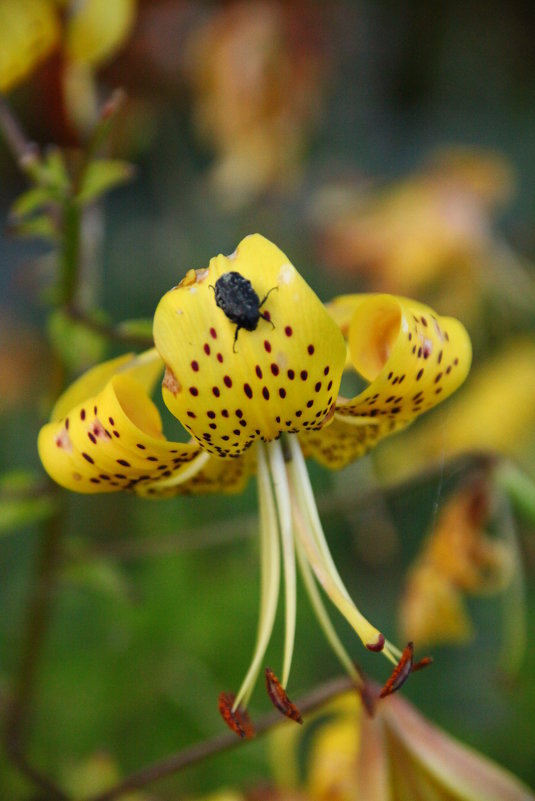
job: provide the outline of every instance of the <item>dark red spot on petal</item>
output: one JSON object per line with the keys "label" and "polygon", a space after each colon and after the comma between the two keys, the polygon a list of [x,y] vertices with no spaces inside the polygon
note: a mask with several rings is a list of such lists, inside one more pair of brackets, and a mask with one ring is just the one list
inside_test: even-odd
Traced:
{"label": "dark red spot on petal", "polygon": [[307,351],[309,355],[313,355],[315,351],[315,349],[313,345],[311,344],[309,344],[307,348]]}
{"label": "dark red spot on petal", "polygon": [[227,388],[231,388],[232,386],[232,381],[230,377],[231,376],[225,375],[223,379],[223,381],[225,385]]}
{"label": "dark red spot on petal", "polygon": [[293,332],[293,331],[291,326],[286,326],[284,330],[287,337],[288,337],[292,336]]}
{"label": "dark red spot on petal", "polygon": [[[262,390],[262,394],[265,400],[269,400],[270,396],[270,394],[268,388],[264,386]],[[247,390],[244,391],[246,391],[246,395],[247,394]],[[244,385],[244,390],[245,388],[245,386]]]}
{"label": "dark red spot on petal", "polygon": [[211,351],[210,346],[208,343],[205,343],[203,347],[203,349],[206,355],[210,355]]}
{"label": "dark red spot on petal", "polygon": [[189,388],[189,391],[192,396],[196,397],[199,395],[199,391],[197,387],[193,386]]}
{"label": "dark red spot on petal", "polygon": [[216,328],[211,327],[209,330],[210,336],[214,339],[218,338],[217,337],[217,333],[215,329]]}
{"label": "dark red spot on petal", "polygon": [[248,383],[245,383],[243,386],[244,391],[247,397],[250,399],[253,397],[253,393],[252,389]]}
{"label": "dark red spot on petal", "polygon": [[271,344],[268,340],[265,340],[264,343],[264,347],[266,351],[266,352],[270,353],[272,349]]}
{"label": "dark red spot on petal", "polygon": [[194,359],[191,363],[191,367],[193,371],[197,372],[199,369],[199,365],[197,361],[195,360]]}

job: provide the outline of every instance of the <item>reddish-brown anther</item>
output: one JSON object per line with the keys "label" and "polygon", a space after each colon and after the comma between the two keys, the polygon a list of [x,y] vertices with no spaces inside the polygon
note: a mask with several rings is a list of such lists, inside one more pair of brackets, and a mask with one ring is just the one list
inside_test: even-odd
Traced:
{"label": "reddish-brown anther", "polygon": [[277,677],[270,668],[266,668],[265,671],[267,691],[270,699],[277,710],[290,719],[302,725],[303,720],[300,712],[296,705],[290,700],[285,690]]}
{"label": "reddish-brown anther", "polygon": [[412,642],[409,642],[403,651],[400,659],[389,678],[381,690],[379,697],[384,698],[400,689],[412,672],[420,670],[430,665],[433,661],[432,657],[427,656],[423,658],[416,663],[413,663],[413,656],[414,646]]}
{"label": "reddish-brown anther", "polygon": [[227,726],[241,738],[246,739],[252,739],[255,735],[254,728],[248,714],[240,705],[235,709],[232,708],[235,700],[235,694],[222,692],[219,696],[218,703],[219,711]]}
{"label": "reddish-brown anther", "polygon": [[433,657],[427,656],[421,659],[416,663],[413,664],[411,672],[415,672],[420,670],[428,666],[434,662]]}
{"label": "reddish-brown anther", "polygon": [[405,682],[412,671],[413,661],[413,643],[409,642],[403,651],[400,659],[389,678],[381,690],[380,695],[381,699],[397,691]]}

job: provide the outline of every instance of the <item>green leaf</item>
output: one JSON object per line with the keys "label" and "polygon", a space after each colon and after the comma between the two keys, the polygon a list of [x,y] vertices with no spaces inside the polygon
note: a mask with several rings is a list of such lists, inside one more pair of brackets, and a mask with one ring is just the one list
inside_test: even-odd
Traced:
{"label": "green leaf", "polygon": [[496,481],[506,493],[519,515],[535,526],[535,483],[531,477],[520,467],[511,461],[503,460],[496,468],[494,473]]}
{"label": "green leaf", "polygon": [[21,237],[38,238],[53,242],[56,242],[58,238],[58,233],[53,221],[50,216],[44,214],[36,217],[15,223],[11,229],[14,234]]}
{"label": "green leaf", "polygon": [[51,313],[48,319],[48,334],[52,344],[61,356],[67,366],[74,372],[79,372],[100,361],[104,357],[107,345],[107,340],[105,336],[92,330],[82,322],[74,320],[61,308]]}
{"label": "green leaf", "polygon": [[52,495],[45,492],[42,479],[28,471],[18,470],[5,473],[0,477],[0,534],[8,533],[15,528],[39,521],[53,514],[56,509],[56,502]]}
{"label": "green leaf", "polygon": [[40,183],[47,187],[64,193],[70,187],[70,179],[62,151],[56,147],[51,147],[47,152],[41,165],[38,174]]}
{"label": "green leaf", "polygon": [[121,160],[98,160],[89,164],[85,173],[83,181],[77,196],[77,201],[83,205],[89,203],[116,186],[124,183],[128,181],[132,178],[134,170],[133,165]]}
{"label": "green leaf", "polygon": [[34,187],[19,196],[12,205],[10,212],[10,216],[17,219],[27,216],[40,209],[52,199],[50,190],[46,187]]}

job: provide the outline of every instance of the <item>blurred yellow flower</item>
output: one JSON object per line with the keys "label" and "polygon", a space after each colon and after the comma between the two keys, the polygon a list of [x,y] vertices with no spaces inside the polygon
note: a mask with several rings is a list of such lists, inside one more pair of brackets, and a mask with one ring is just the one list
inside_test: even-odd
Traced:
{"label": "blurred yellow flower", "polygon": [[[137,4],[136,0],[46,0],[3,0],[0,4],[0,91],[8,92],[27,79],[53,52],[60,55],[51,74],[55,75],[51,86],[46,84],[47,97],[55,93],[58,80],[61,100],[55,113],[59,119],[64,112],[67,129],[73,124],[77,131],[89,130],[93,125],[97,114],[98,100],[93,71],[112,57],[125,41],[133,27]],[[62,119],[53,121],[62,130]]]}
{"label": "blurred yellow flower", "polygon": [[7,92],[21,82],[57,47],[61,47],[68,62],[95,67],[114,54],[130,33],[135,18],[136,0],[83,0],[11,0],[2,0],[0,7],[0,91]]}
{"label": "blurred yellow flower", "polygon": [[512,172],[506,161],[497,155],[465,150],[451,150],[438,155],[426,168],[410,177],[377,190],[324,189],[316,200],[316,215],[321,237],[321,249],[324,262],[333,269],[363,275],[370,289],[382,291],[385,287],[399,293],[422,293],[439,279],[456,280],[458,292],[473,293],[477,269],[484,266],[492,240],[492,213],[510,196],[513,183]]}
{"label": "blurred yellow flower", "polygon": [[194,118],[200,135],[216,153],[211,179],[222,200],[230,206],[240,206],[259,193],[272,187],[291,185],[298,173],[308,132],[320,109],[324,90],[326,66],[324,54],[318,44],[321,39],[320,9],[309,5],[286,3],[265,0],[259,3],[233,2],[217,9],[193,35],[187,53],[188,71],[194,94]]}
{"label": "blurred yellow flower", "polygon": [[60,37],[60,27],[58,15],[50,0],[3,0],[0,4],[0,92],[6,93],[25,79],[51,52],[58,44]]}
{"label": "blurred yellow flower", "polygon": [[[378,703],[372,717],[365,709],[357,693],[353,692],[340,697],[317,713],[313,728],[302,732],[296,728],[284,727],[275,732],[271,739],[272,764],[284,797],[284,791],[291,792],[298,788],[309,801],[462,801],[532,801],[535,797],[528,788],[507,771],[450,736],[420,715],[416,709],[399,695]],[[304,787],[296,779],[295,766],[305,757]]]}

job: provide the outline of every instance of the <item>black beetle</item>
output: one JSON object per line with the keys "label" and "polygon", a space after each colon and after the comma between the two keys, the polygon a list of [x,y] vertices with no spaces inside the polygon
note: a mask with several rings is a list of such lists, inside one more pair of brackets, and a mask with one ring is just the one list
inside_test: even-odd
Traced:
{"label": "black beetle", "polygon": [[236,271],[231,271],[223,274],[216,282],[214,290],[216,305],[223,310],[228,319],[237,324],[233,347],[234,353],[239,330],[243,328],[248,331],[254,331],[257,327],[260,317],[269,322],[274,326],[269,316],[259,311],[272,291],[279,288],[274,286],[260,302],[260,300],[250,281]]}

